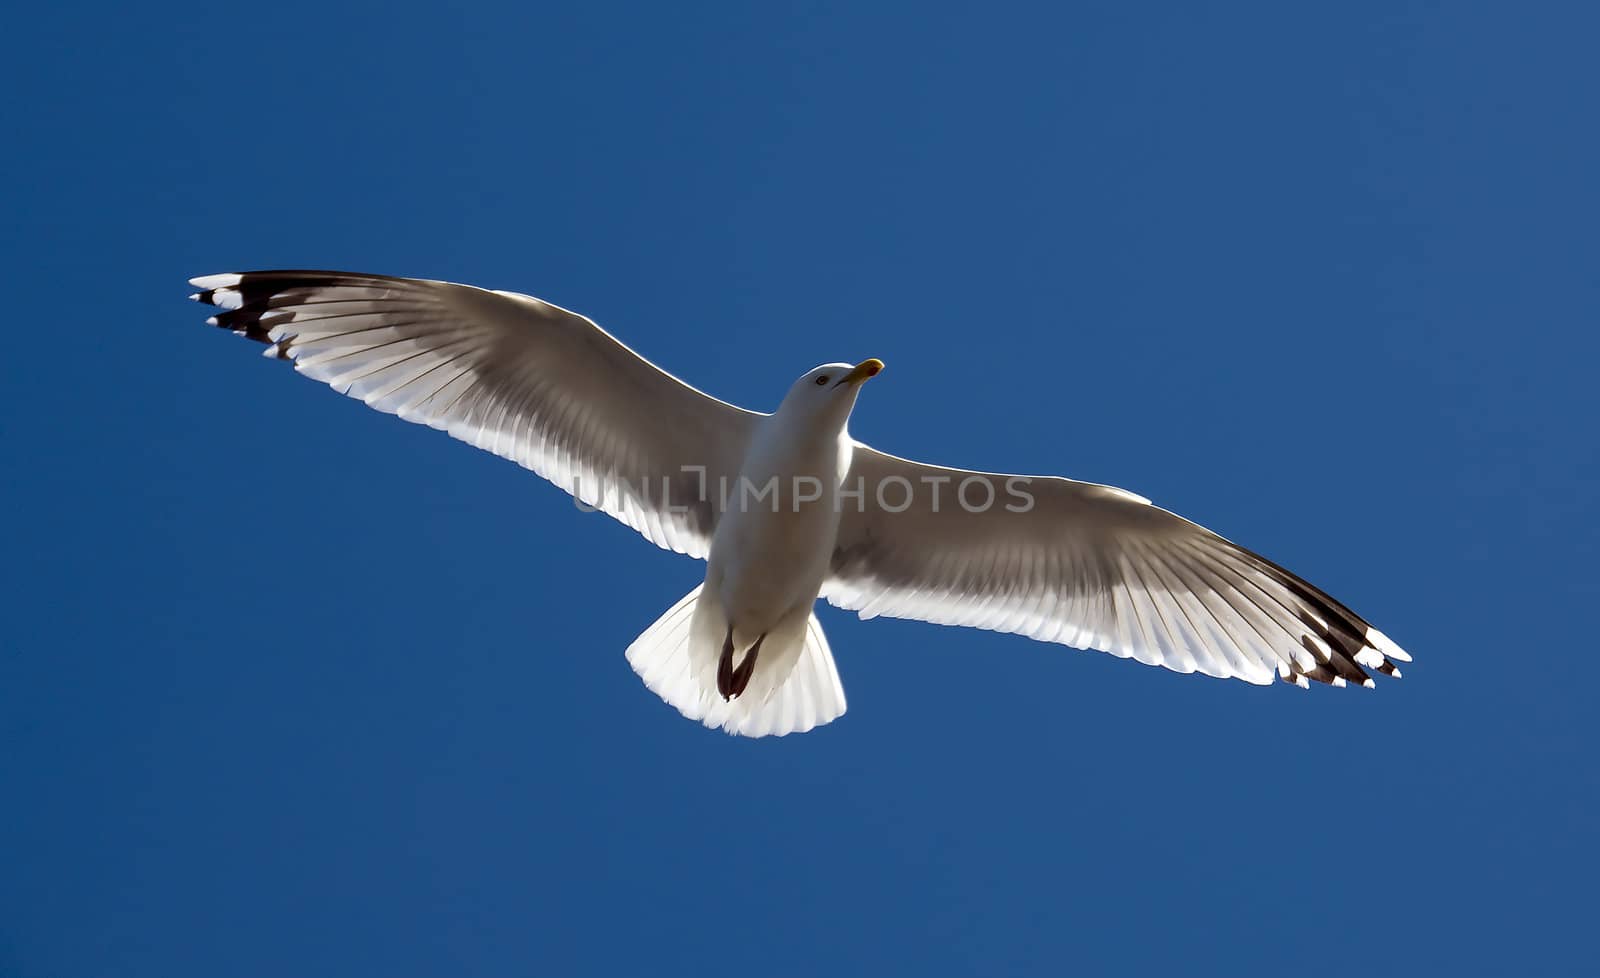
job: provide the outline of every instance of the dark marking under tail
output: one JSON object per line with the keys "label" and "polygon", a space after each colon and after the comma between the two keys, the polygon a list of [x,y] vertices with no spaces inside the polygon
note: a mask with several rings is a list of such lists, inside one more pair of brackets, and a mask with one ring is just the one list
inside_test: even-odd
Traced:
{"label": "dark marking under tail", "polygon": [[731,622],[719,660],[717,672],[717,685],[719,693],[725,701],[731,698],[732,676],[732,657],[734,652],[733,628]]}
{"label": "dark marking under tail", "polygon": [[743,694],[749,684],[765,634],[761,635],[752,646],[736,670],[733,666],[734,647],[733,626],[730,624],[723,648],[719,660],[717,672],[717,683],[719,695],[726,701]]}

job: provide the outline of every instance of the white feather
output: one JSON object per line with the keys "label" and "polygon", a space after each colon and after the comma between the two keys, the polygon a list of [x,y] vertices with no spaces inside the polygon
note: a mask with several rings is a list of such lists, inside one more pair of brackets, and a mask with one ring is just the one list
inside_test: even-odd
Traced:
{"label": "white feather", "polygon": [[836,719],[846,711],[846,700],[827,639],[814,615],[808,616],[791,657],[786,655],[783,634],[769,634],[762,651],[762,661],[770,663],[790,657],[792,665],[764,690],[752,686],[745,695],[724,702],[718,694],[712,674],[697,662],[714,661],[721,651],[713,630],[720,617],[713,610],[711,625],[695,628],[695,619],[704,587],[698,586],[670,608],[629,646],[625,657],[650,690],[687,717],[740,736],[757,737],[803,732]]}

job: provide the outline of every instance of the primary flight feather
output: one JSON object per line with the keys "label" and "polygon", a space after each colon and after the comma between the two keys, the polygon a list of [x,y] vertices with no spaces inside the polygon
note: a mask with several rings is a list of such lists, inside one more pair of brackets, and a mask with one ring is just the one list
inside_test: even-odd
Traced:
{"label": "primary flight feather", "polygon": [[525,466],[667,549],[708,560],[706,580],[660,617],[627,650],[627,659],[649,688],[689,718],[748,737],[804,731],[840,716],[847,706],[829,645],[812,611],[818,597],[868,618],[881,615],[1011,632],[1190,672],[1249,681],[1372,685],[1371,671],[1398,678],[1408,654],[1340,602],[1276,564],[1125,490],[1060,478],[976,472],[915,463],[852,440],[846,426],[862,384],[882,369],[881,361],[825,364],[799,377],[772,415],[747,411],[704,394],[649,363],[586,318],[530,296],[443,282],[329,271],[264,271],[195,277],[195,299],[223,310],[207,321],[267,345],[266,354],[373,407],[437,429]]}

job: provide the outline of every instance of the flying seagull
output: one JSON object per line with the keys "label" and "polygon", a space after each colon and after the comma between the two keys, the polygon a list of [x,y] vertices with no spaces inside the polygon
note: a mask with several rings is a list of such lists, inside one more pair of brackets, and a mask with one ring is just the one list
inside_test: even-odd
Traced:
{"label": "flying seagull", "polygon": [[446,282],[331,271],[260,271],[195,277],[193,299],[222,309],[207,322],[268,345],[264,353],[372,407],[432,427],[518,463],[668,549],[707,561],[706,579],[641,634],[625,655],[646,686],[689,719],[751,737],[802,732],[843,715],[846,701],[830,648],[813,610],[819,597],[868,619],[879,615],[995,630],[1112,654],[1173,670],[1248,681],[1374,685],[1368,670],[1397,678],[1409,655],[1342,603],[1271,561],[1122,489],[1061,478],[976,472],[912,462],[853,440],[846,425],[863,384],[884,368],[880,360],[823,364],[796,379],[773,414],[754,413],[708,396],[646,361],[590,320],[534,297]]}

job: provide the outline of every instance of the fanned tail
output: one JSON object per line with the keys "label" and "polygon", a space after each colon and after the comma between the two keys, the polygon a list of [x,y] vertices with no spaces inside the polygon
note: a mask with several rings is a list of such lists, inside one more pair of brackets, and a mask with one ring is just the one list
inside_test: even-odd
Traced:
{"label": "fanned tail", "polygon": [[814,613],[798,619],[789,627],[781,627],[766,636],[746,692],[727,701],[718,692],[715,675],[726,630],[726,620],[713,599],[702,595],[702,584],[678,601],[630,645],[626,654],[628,662],[650,690],[687,717],[737,735],[755,737],[803,732],[836,719],[846,711],[846,700],[827,640]]}

